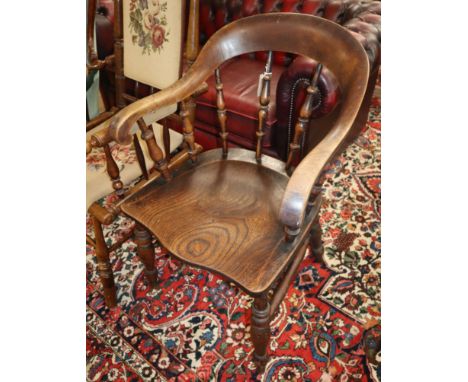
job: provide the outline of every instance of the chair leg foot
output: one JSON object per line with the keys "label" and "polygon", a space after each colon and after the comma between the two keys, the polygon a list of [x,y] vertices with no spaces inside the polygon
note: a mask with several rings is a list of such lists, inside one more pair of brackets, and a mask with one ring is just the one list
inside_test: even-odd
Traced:
{"label": "chair leg foot", "polygon": [[157,270],[154,265],[154,247],[152,243],[152,238],[150,232],[140,224],[136,224],[134,232],[138,255],[144,265],[144,269],[145,275],[150,286],[153,288],[157,285]]}
{"label": "chair leg foot", "polygon": [[112,269],[111,268],[110,263],[106,263],[98,262],[97,271],[103,285],[103,292],[106,305],[110,308],[117,306],[116,289],[113,277]]}
{"label": "chair leg foot", "polygon": [[252,309],[251,337],[254,345],[254,351],[253,355],[255,364],[259,373],[263,373],[265,369],[265,366],[268,360],[267,349],[270,339],[270,305],[266,296],[255,297]]}
{"label": "chair leg foot", "polygon": [[111,265],[109,255],[109,251],[105,243],[102,227],[101,223],[94,217],[92,217],[96,242],[95,249],[97,261],[97,271],[103,286],[104,297],[106,305],[110,308],[116,306],[117,302],[116,293],[116,289]]}
{"label": "chair leg foot", "polygon": [[318,220],[318,218],[315,223],[314,223],[310,232],[310,240],[311,244],[312,252],[316,259],[319,263],[324,264],[324,249],[322,241],[322,232],[320,224]]}

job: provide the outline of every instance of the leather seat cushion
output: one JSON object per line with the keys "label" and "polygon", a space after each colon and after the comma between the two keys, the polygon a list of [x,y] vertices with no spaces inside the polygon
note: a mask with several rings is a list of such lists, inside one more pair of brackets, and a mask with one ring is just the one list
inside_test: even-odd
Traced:
{"label": "leather seat cushion", "polygon": [[[226,62],[221,68],[221,77],[224,87],[223,93],[227,112],[227,131],[254,142],[256,141],[256,131],[258,127],[258,120],[259,102],[257,94],[259,76],[264,70],[265,63],[245,57],[239,57]],[[219,127],[216,103],[216,92],[214,75],[207,80],[209,90],[197,99],[196,119],[209,125]],[[272,79],[270,85],[270,97],[269,112],[267,117],[263,142],[264,146],[271,146],[271,130],[276,121],[276,90],[279,78],[285,69],[282,65],[272,65]]]}

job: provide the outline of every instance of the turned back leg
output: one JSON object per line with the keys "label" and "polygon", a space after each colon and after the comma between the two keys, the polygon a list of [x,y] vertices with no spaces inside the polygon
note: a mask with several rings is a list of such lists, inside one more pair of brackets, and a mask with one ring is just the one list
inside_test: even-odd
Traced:
{"label": "turned back leg", "polygon": [[317,218],[313,225],[311,230],[310,233],[310,240],[312,252],[318,262],[324,264],[324,249],[322,239],[322,232],[320,224],[318,218]]}
{"label": "turned back leg", "polygon": [[103,285],[105,302],[108,307],[114,307],[117,301],[116,296],[116,290],[111,266],[109,256],[109,251],[105,243],[102,226],[98,219],[93,216],[92,217],[95,235],[95,248],[97,260],[97,271]]}
{"label": "turned back leg", "polygon": [[150,232],[140,224],[136,224],[134,232],[138,255],[142,262],[144,266],[144,271],[147,279],[149,283],[152,288],[156,286],[157,280],[157,270],[154,265],[154,257],[155,259],[154,247],[152,243],[152,238]]}
{"label": "turned back leg", "polygon": [[251,339],[254,345],[254,362],[259,373],[262,373],[268,360],[267,349],[270,339],[270,305],[266,295],[255,298],[252,308]]}

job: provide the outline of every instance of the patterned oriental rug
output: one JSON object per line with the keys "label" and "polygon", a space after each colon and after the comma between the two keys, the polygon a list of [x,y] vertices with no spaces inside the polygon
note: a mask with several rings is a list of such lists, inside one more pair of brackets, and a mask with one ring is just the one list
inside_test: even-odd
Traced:
{"label": "patterned oriental rug", "polygon": [[[92,247],[87,246],[87,303],[86,326],[87,381],[308,381],[313,382],[380,381],[380,167],[380,87],[378,83],[367,125],[356,140],[324,173],[323,202],[320,218],[323,231],[326,265],[319,265],[308,252],[271,326],[270,360],[263,375],[257,376],[252,360],[253,346],[249,337],[251,299],[233,285],[210,273],[181,263],[167,254],[166,250],[156,243],[156,258],[161,288],[149,292],[142,273],[143,268],[136,255],[136,244],[130,239],[111,256],[118,294],[118,307],[109,310],[105,305]],[[131,228],[132,222],[120,217],[113,225],[106,227],[105,236],[109,246],[119,236]],[[114,194],[101,200],[104,205],[114,199]]]}

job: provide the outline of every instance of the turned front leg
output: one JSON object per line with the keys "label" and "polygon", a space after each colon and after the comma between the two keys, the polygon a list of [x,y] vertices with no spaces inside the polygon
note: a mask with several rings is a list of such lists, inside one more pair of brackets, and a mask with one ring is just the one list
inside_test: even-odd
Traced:
{"label": "turned front leg", "polygon": [[145,275],[151,287],[154,288],[157,282],[157,270],[154,265],[154,247],[152,243],[152,238],[150,232],[145,228],[139,224],[136,224],[134,232],[138,255],[144,265],[144,269]]}
{"label": "turned front leg", "polygon": [[251,339],[254,345],[254,353],[253,355],[255,364],[259,373],[263,373],[266,364],[268,360],[267,349],[270,339],[270,306],[266,294],[255,298],[252,308]]}
{"label": "turned front leg", "polygon": [[321,225],[320,227],[319,219],[317,218],[312,227],[310,233],[310,240],[312,252],[318,262],[323,264],[324,262],[324,249],[322,239],[322,234]]}
{"label": "turned front leg", "polygon": [[97,271],[103,286],[104,299],[108,307],[113,307],[117,304],[116,291],[112,269],[109,257],[109,251],[105,243],[102,227],[100,221],[96,217],[92,216],[95,235],[95,250],[97,261]]}

